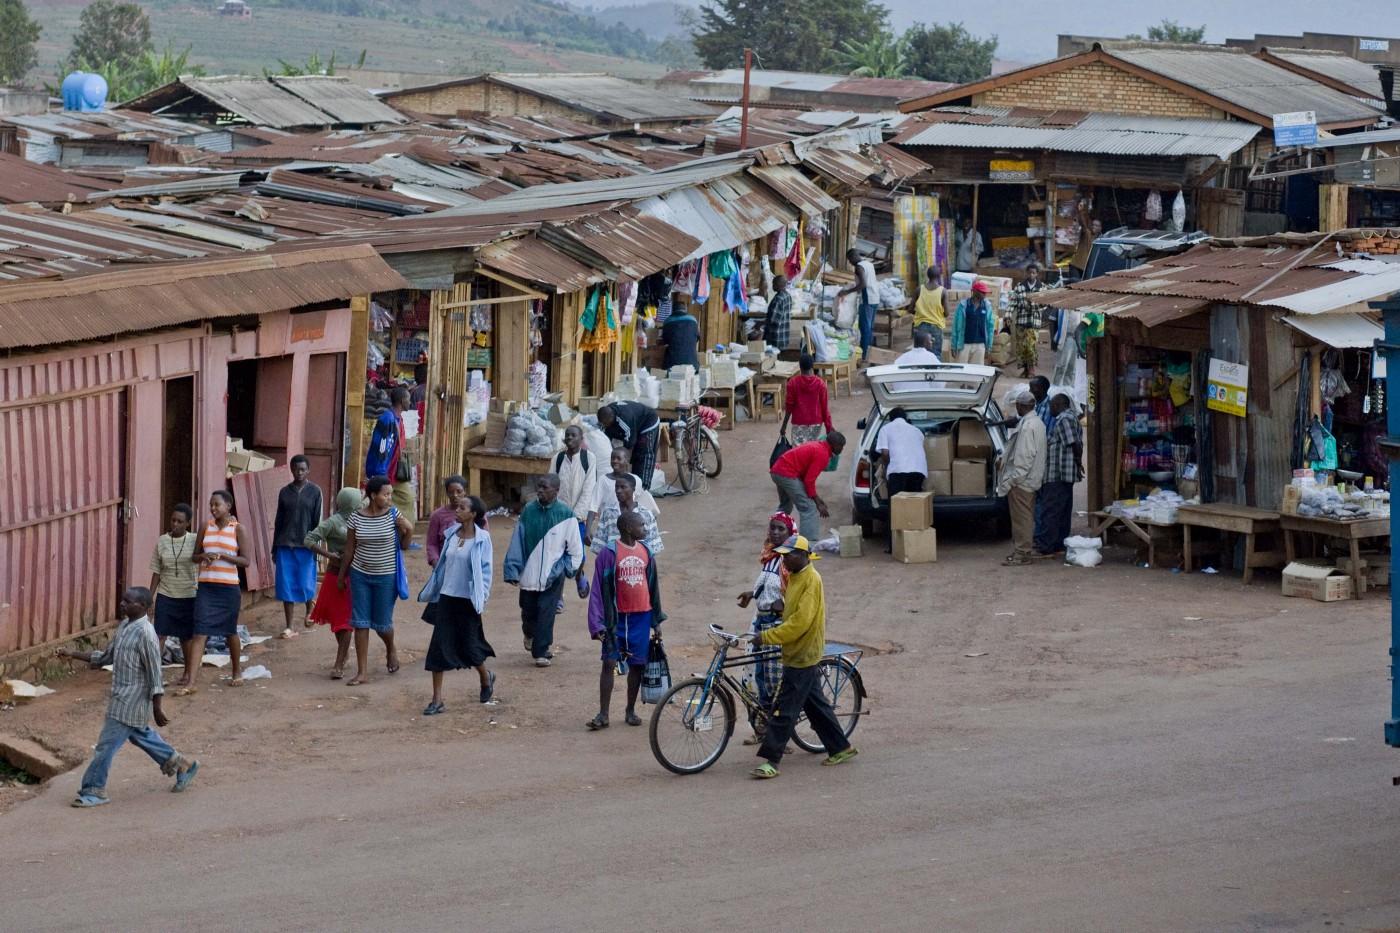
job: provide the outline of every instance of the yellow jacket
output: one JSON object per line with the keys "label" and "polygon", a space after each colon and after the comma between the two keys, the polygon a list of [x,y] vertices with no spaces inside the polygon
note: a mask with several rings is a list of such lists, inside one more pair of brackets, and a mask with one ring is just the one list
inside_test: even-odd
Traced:
{"label": "yellow jacket", "polygon": [[825,644],[825,605],[823,581],[814,566],[810,565],[789,577],[784,597],[783,621],[777,626],[760,633],[759,641],[764,644],[777,644],[782,646],[782,662],[785,667],[804,668],[816,665],[824,654]]}

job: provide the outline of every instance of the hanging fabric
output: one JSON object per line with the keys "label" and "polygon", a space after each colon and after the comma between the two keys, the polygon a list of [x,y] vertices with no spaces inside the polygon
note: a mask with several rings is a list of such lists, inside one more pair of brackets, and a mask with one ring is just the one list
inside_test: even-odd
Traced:
{"label": "hanging fabric", "polygon": [[726,310],[730,313],[742,313],[748,311],[748,303],[744,291],[741,273],[736,268],[726,280],[724,298]]}
{"label": "hanging fabric", "polygon": [[800,229],[784,262],[784,275],[790,282],[798,279],[802,270],[803,250],[803,238]]}
{"label": "hanging fabric", "polygon": [[710,274],[707,256],[700,260],[696,275],[694,289],[694,300],[698,303],[703,304],[708,302],[710,295]]}
{"label": "hanging fabric", "polygon": [[732,250],[720,250],[708,255],[708,271],[711,278],[728,280],[736,268],[737,263]]}
{"label": "hanging fabric", "polygon": [[583,350],[604,350],[611,346],[617,338],[617,327],[610,292],[606,286],[598,285],[592,290],[586,303],[584,313],[580,320],[580,327],[583,332],[579,346]]}
{"label": "hanging fabric", "polygon": [[677,265],[676,273],[670,290],[674,293],[690,294],[694,292],[699,265],[699,260],[689,260]]}

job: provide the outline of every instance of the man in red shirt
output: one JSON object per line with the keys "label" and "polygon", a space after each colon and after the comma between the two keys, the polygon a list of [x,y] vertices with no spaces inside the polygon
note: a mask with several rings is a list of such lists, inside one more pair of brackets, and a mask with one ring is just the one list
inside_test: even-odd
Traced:
{"label": "man in red shirt", "polygon": [[816,480],[822,472],[836,469],[837,460],[845,445],[845,438],[840,432],[831,431],[824,439],[800,444],[787,451],[771,466],[770,475],[778,490],[780,500],[779,509],[789,514],[797,510],[800,534],[812,541],[820,536],[820,519],[829,517],[829,509],[817,493]]}

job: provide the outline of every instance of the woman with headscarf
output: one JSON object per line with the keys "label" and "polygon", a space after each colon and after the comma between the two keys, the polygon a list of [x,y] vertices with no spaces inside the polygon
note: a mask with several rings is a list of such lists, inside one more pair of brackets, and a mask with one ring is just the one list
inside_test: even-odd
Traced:
{"label": "woman with headscarf", "polygon": [[[774,550],[797,531],[796,523],[788,513],[779,511],[770,516],[765,539],[759,559],[760,569],[752,589],[738,595],[738,606],[746,609],[752,602],[756,608],[751,630],[756,634],[776,626],[782,622],[784,604],[783,599],[788,573],[781,555]],[[752,653],[762,652],[762,658],[754,664],[754,678],[761,704],[766,709],[770,708],[776,696],[782,673],[780,653],[751,641],[748,651]],[[750,720],[755,735],[745,741],[745,745],[757,745],[762,739],[765,721],[755,718]]]}
{"label": "woman with headscarf", "polygon": [[321,522],[305,536],[304,545],[328,562],[312,610],[305,623],[307,627],[317,624],[328,624],[337,642],[336,658],[330,677],[338,680],[343,678],[352,636],[350,590],[337,587],[341,557],[346,545],[349,518],[364,504],[363,494],[356,487],[344,487],[335,497],[335,512]]}

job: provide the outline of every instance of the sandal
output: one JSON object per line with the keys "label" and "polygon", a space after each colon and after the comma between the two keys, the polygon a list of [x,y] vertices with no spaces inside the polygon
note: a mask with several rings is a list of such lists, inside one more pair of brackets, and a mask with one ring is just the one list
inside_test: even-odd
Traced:
{"label": "sandal", "polygon": [[179,697],[191,696],[198,692],[198,687],[191,685],[179,687],[175,692],[175,695]]}
{"label": "sandal", "polygon": [[750,771],[750,777],[757,779],[769,779],[779,777],[779,770],[770,762],[766,762]]}
{"label": "sandal", "polygon": [[628,726],[642,726],[642,719],[636,715],[634,711],[628,711],[625,715],[625,721]]}
{"label": "sandal", "polygon": [[393,658],[386,663],[388,674],[396,674],[400,669],[400,665],[396,651]]}
{"label": "sandal", "polygon": [[1007,558],[1002,562],[1002,566],[1024,566],[1029,565],[1033,562],[1027,558],[1012,556]]}
{"label": "sandal", "polygon": [[586,726],[589,731],[596,731],[609,728],[609,720],[600,714],[587,722]]}
{"label": "sandal", "polygon": [[427,716],[431,716],[441,714],[446,710],[444,702],[439,701],[437,702],[432,702],[422,711],[422,715]]}
{"label": "sandal", "polygon": [[358,686],[369,682],[369,678],[358,675],[346,683],[347,686]]}
{"label": "sandal", "polygon": [[333,668],[329,676],[333,680],[340,680],[344,679],[344,670],[341,668]]}
{"label": "sandal", "polygon": [[240,687],[244,685],[244,679],[240,676],[236,677],[230,678],[229,683],[229,687]]}

